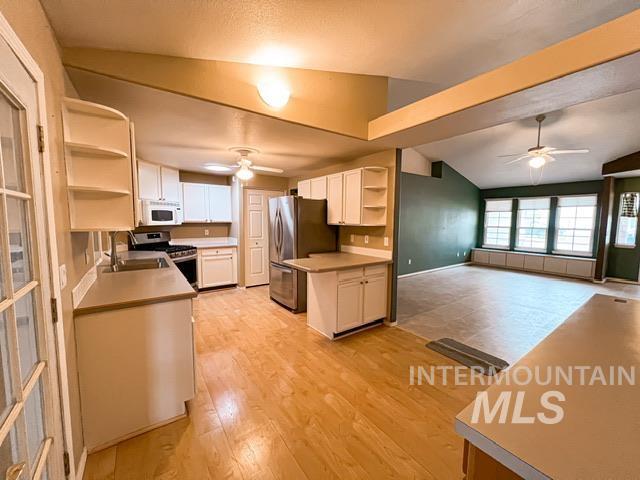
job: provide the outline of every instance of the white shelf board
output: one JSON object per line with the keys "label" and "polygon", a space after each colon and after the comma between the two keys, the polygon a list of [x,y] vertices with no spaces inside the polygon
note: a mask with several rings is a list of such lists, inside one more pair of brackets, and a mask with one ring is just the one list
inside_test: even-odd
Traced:
{"label": "white shelf board", "polygon": [[386,206],[376,205],[363,205],[363,208],[376,209],[386,209]]}
{"label": "white shelf board", "polygon": [[383,191],[381,190],[385,190],[388,188],[385,186],[364,186],[361,188],[369,190],[378,190]]}
{"label": "white shelf board", "polygon": [[116,149],[94,145],[66,141],[65,146],[69,148],[72,152],[76,152],[90,155],[99,156],[111,157],[116,158],[126,158],[129,156],[126,152]]}
{"label": "white shelf board", "polygon": [[382,172],[387,171],[387,168],[385,167],[373,166],[367,166],[362,168],[365,170],[374,171],[378,172]]}
{"label": "white shelf board", "polygon": [[68,110],[85,114],[97,116],[117,120],[127,120],[127,117],[123,114],[115,109],[94,103],[72,98],[65,98],[64,103]]}
{"label": "white shelf board", "polygon": [[98,194],[102,194],[112,196],[118,196],[131,195],[131,192],[129,190],[121,189],[115,189],[93,186],[69,185],[68,189],[73,192],[87,193]]}

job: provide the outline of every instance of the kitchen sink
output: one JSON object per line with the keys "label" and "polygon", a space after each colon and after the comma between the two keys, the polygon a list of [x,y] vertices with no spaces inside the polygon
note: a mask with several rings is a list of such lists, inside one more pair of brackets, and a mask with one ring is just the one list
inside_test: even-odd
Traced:
{"label": "kitchen sink", "polygon": [[168,268],[169,264],[165,258],[149,258],[147,259],[131,259],[119,260],[114,268],[110,265],[104,267],[103,271],[107,273],[113,273],[127,271],[131,271],[153,269]]}

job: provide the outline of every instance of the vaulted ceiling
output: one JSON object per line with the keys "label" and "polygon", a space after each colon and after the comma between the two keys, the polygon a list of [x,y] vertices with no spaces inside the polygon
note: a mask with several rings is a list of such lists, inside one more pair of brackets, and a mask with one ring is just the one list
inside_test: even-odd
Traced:
{"label": "vaulted ceiling", "polygon": [[587,30],[638,8],[638,0],[601,0],[593,1],[559,0],[518,1],[438,0],[399,0],[376,2],[369,0],[254,0],[250,1],[152,0],[41,0],[62,45],[68,47],[90,47],[206,59],[278,65],[332,71],[380,75],[421,81],[428,84],[422,91],[432,93],[463,81]]}

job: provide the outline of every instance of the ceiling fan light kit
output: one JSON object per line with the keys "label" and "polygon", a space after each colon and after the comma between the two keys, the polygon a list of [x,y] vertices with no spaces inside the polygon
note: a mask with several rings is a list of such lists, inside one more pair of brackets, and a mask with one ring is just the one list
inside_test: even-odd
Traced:
{"label": "ceiling fan light kit", "polygon": [[[589,153],[589,149],[557,149],[553,147],[548,147],[540,145],[541,131],[542,122],[547,118],[542,114],[535,117],[536,122],[538,123],[537,140],[536,146],[528,149],[526,153],[522,154],[499,155],[502,157],[519,156],[514,160],[509,161],[504,165],[509,165],[514,164],[523,160],[527,160],[527,163],[530,168],[530,177],[533,184],[537,185],[541,180],[544,166],[556,160],[554,155],[567,154],[576,154]],[[538,169],[540,173],[534,182],[533,169]]]}

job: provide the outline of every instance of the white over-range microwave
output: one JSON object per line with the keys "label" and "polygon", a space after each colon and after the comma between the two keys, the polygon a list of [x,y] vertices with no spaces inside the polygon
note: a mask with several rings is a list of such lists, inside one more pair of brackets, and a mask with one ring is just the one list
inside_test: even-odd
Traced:
{"label": "white over-range microwave", "polygon": [[174,225],[182,223],[182,211],[181,204],[177,202],[142,200],[142,225]]}

